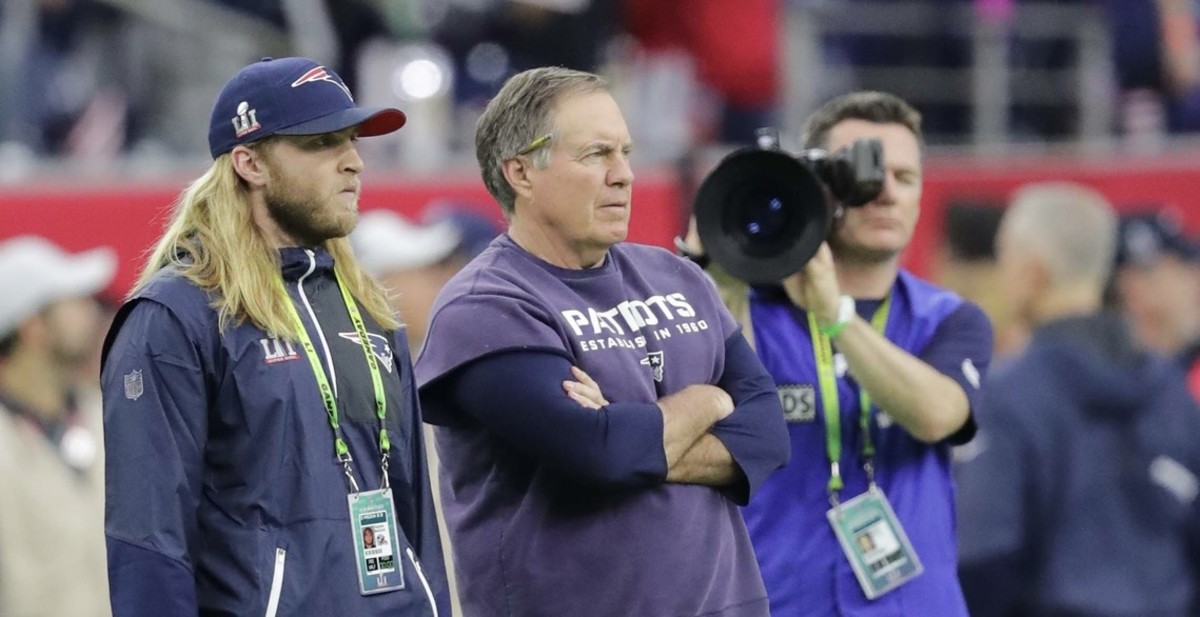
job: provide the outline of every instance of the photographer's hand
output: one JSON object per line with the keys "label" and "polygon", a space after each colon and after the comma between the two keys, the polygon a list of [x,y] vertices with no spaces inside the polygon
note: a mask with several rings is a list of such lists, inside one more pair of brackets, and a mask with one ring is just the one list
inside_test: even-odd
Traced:
{"label": "photographer's hand", "polygon": [[[854,378],[871,396],[875,403],[916,439],[933,444],[949,437],[965,425],[969,418],[969,402],[965,390],[954,380],[890,341],[863,318],[854,315],[838,334],[835,343],[837,350],[845,359]],[[821,327],[829,327],[837,321],[839,299],[842,293],[832,254],[827,244],[823,244],[802,271],[785,279],[784,288],[793,303],[813,313]]]}
{"label": "photographer's hand", "polygon": [[790,276],[783,281],[783,286],[790,300],[797,306],[813,312],[820,326],[828,326],[833,324],[837,318],[839,299],[841,294],[832,253],[827,243],[823,243],[813,257],[807,263],[801,271]]}

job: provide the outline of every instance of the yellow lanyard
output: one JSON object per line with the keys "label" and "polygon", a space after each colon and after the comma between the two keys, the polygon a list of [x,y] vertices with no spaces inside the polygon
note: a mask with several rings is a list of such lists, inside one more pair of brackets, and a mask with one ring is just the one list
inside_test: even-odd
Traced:
{"label": "yellow lanyard", "polygon": [[[807,317],[815,356],[819,390],[821,394],[826,435],[826,449],[831,468],[828,489],[832,495],[845,487],[839,470],[842,451],[840,408],[831,339],[821,332],[813,313],[809,310]],[[862,446],[862,457],[869,463],[875,453],[870,433],[871,403],[869,394],[860,384],[860,426],[863,437]],[[891,298],[890,293],[871,318],[872,325],[880,334],[884,333],[890,312]]]}
{"label": "yellow lanyard", "polygon": [[[351,469],[352,458],[341,431],[336,399],[318,355],[304,324],[281,279],[277,279],[280,288],[288,299],[287,303],[296,332],[308,358],[320,391],[334,437],[335,453],[342,465],[353,492],[357,493],[359,488]],[[356,303],[335,271],[335,278],[344,303],[359,339],[360,344],[365,356],[372,381],[376,403],[376,414],[379,420],[380,428],[378,441],[382,460],[382,487],[388,489],[388,454],[390,450],[390,442],[385,423],[387,407],[381,375],[362,319]],[[318,329],[320,324],[314,324]]]}

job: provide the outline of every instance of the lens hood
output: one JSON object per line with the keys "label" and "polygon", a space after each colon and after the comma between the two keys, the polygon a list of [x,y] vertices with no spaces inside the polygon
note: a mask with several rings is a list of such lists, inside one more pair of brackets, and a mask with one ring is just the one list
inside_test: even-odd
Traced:
{"label": "lens hood", "polygon": [[774,284],[800,270],[816,252],[831,230],[833,212],[822,185],[814,171],[796,158],[778,149],[746,148],[727,155],[704,180],[698,190],[693,209],[700,238],[707,254],[728,273],[751,284]]}

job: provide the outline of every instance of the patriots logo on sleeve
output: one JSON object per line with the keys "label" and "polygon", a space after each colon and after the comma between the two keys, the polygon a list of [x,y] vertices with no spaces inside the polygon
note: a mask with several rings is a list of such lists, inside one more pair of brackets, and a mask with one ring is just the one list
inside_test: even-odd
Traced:
{"label": "patriots logo on sleeve", "polygon": [[[389,373],[393,372],[394,362],[394,356],[393,351],[385,337],[381,335],[372,333],[368,333],[368,337],[372,350],[373,354],[379,362]],[[341,332],[339,336],[356,344],[361,346],[361,340],[356,332]]]}
{"label": "patriots logo on sleeve", "polygon": [[306,84],[324,81],[339,87],[353,102],[353,98],[347,86],[338,79],[332,75],[322,66],[318,66],[308,71],[291,84],[292,89]]}

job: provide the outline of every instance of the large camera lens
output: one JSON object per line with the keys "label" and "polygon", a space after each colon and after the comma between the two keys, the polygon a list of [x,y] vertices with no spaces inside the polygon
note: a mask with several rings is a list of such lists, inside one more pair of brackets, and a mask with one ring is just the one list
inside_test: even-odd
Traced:
{"label": "large camera lens", "polygon": [[792,243],[801,230],[802,217],[797,216],[796,204],[789,202],[787,187],[779,186],[764,186],[760,179],[748,178],[744,185],[731,191],[731,198],[743,207],[728,209],[724,223],[725,231],[738,241],[747,254],[764,257],[776,254]]}
{"label": "large camera lens", "polygon": [[714,262],[736,277],[754,284],[774,283],[801,269],[828,235],[832,218],[821,184],[812,170],[792,156],[780,151],[753,148],[738,151],[726,157],[706,178],[697,192],[694,210],[702,243]]}

